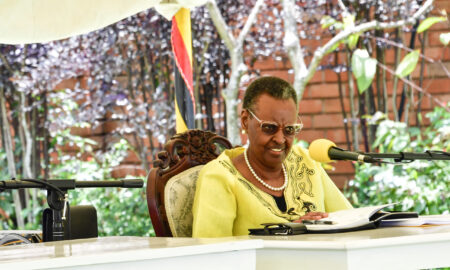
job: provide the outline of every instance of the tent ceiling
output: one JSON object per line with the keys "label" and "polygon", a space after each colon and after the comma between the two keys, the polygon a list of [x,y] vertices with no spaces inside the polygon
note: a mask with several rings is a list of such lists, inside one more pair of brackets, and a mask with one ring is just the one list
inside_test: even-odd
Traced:
{"label": "tent ceiling", "polygon": [[208,0],[89,0],[0,0],[0,44],[11,44],[42,43],[61,39],[94,31],[152,7],[156,9],[161,15],[170,20],[175,13],[182,7],[191,8],[202,5]]}

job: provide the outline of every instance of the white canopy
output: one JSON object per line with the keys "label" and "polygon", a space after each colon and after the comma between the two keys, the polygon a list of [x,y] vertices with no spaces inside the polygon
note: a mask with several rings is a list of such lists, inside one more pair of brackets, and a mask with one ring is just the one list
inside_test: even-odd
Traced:
{"label": "white canopy", "polygon": [[0,0],[0,44],[11,44],[42,43],[66,38],[72,36],[83,34],[99,29],[142,11],[153,7],[169,21],[181,7],[191,8],[197,6],[203,5],[207,0]]}

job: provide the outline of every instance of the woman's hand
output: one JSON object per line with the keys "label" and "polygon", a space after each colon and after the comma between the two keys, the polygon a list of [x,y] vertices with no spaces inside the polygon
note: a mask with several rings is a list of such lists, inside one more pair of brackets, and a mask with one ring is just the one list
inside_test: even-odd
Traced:
{"label": "woman's hand", "polygon": [[293,222],[300,223],[302,223],[304,219],[305,220],[317,220],[328,217],[328,213],[322,212],[309,212],[302,216],[297,220]]}

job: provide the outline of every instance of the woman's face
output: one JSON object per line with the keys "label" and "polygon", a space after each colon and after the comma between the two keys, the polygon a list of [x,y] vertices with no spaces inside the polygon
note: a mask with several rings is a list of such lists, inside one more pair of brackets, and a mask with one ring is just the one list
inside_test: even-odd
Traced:
{"label": "woman's face", "polygon": [[267,94],[261,94],[257,99],[252,111],[257,118],[262,121],[276,123],[280,128],[272,135],[268,134],[261,129],[261,123],[247,110],[243,110],[241,117],[241,124],[248,134],[248,138],[250,142],[248,151],[253,162],[262,167],[275,168],[280,167],[290,150],[295,135],[288,136],[282,132],[285,126],[297,123],[297,107],[295,103],[292,99],[284,100],[275,99]]}

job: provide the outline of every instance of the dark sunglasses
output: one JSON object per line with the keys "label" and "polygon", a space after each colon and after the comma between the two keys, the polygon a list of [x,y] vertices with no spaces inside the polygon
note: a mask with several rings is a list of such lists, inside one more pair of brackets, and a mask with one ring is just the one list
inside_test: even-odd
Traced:
{"label": "dark sunglasses", "polygon": [[[260,120],[251,110],[247,109],[248,112],[260,123],[260,127],[263,132],[268,135],[272,135],[276,134],[281,127],[280,125],[274,122]],[[299,133],[303,127],[303,123],[295,123],[297,124],[287,125],[282,128],[283,134],[286,136],[292,136]]]}

